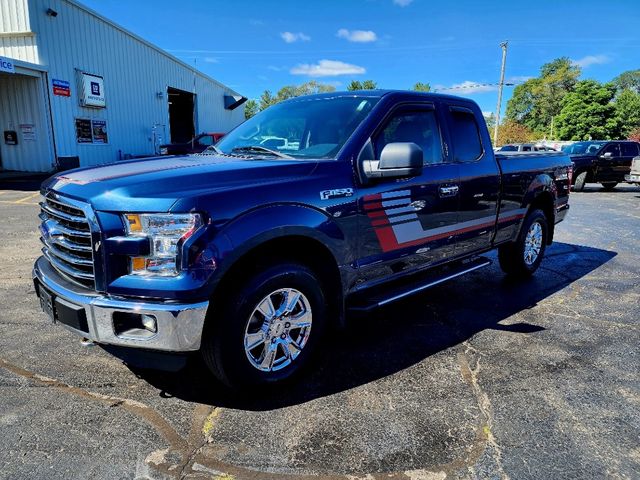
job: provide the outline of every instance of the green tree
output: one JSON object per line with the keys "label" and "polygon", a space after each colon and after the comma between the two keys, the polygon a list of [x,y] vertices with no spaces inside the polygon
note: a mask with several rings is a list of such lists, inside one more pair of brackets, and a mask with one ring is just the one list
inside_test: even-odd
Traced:
{"label": "green tree", "polygon": [[620,137],[620,123],[616,113],[616,107],[612,101],[617,87],[612,83],[602,84],[594,80],[584,80],[577,83],[573,91],[566,94],[561,102],[561,110],[556,120],[558,134],[561,139],[566,140],[609,139]]}
{"label": "green tree", "polygon": [[612,82],[615,84],[619,92],[621,92],[628,89],[640,94],[640,69],[632,70],[626,71],[614,78]]}
{"label": "green tree", "polygon": [[365,80],[361,82],[353,79],[347,87],[347,91],[366,90],[373,90],[377,89],[377,83],[372,80]]}
{"label": "green tree", "polygon": [[621,126],[621,138],[627,138],[631,132],[640,127],[640,94],[630,89],[625,89],[620,93],[618,94],[615,100],[615,108],[616,114]]}
{"label": "green tree", "polygon": [[429,92],[431,91],[431,87],[429,83],[426,83],[418,82],[414,84],[413,89],[414,91],[425,92]]}
{"label": "green tree", "polygon": [[484,118],[488,129],[492,132],[495,126],[496,120],[495,116],[492,112],[487,115],[483,114],[483,118]]}
{"label": "green tree", "polygon": [[565,95],[573,90],[577,82],[581,72],[580,68],[572,63],[568,57],[561,57],[543,65],[540,70],[540,76],[529,80],[516,87],[512,97],[507,104],[506,115],[507,119],[523,124],[533,131],[548,135],[552,118],[559,114],[561,109],[561,102]]}
{"label": "green tree", "polygon": [[318,93],[322,93],[335,91],[335,87],[331,85],[321,83],[314,80],[312,80],[300,85],[287,85],[279,89],[275,96],[268,90],[264,91],[259,100],[259,110],[262,111],[270,106],[290,98]]}
{"label": "green tree", "polygon": [[362,89],[365,90],[373,90],[377,89],[377,84],[375,81],[371,80],[364,80],[362,83]]}
{"label": "green tree", "polygon": [[277,101],[277,100],[269,90],[265,90],[260,97],[259,102],[259,107],[260,111],[261,111],[278,102]]}
{"label": "green tree", "polygon": [[244,108],[245,119],[248,119],[255,115],[258,111],[259,106],[257,101],[253,99],[250,99],[245,103]]}

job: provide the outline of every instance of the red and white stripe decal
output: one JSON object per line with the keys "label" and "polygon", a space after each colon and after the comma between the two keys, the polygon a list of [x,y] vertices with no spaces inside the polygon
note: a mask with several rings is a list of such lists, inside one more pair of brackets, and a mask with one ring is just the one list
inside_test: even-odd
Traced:
{"label": "red and white stripe decal", "polygon": [[[496,219],[495,215],[483,217],[451,225],[424,230],[419,220],[416,210],[410,206],[411,200],[411,190],[402,190],[369,195],[364,197],[364,208],[369,218],[384,253],[406,247],[418,245],[455,235],[461,234],[494,226]],[[504,223],[521,219],[526,214],[526,209],[518,209],[501,213],[498,217],[498,223]]]}

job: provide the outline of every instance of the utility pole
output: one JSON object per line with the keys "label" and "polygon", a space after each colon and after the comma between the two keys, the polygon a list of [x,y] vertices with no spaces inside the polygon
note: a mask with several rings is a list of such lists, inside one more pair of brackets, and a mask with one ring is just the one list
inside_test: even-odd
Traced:
{"label": "utility pole", "polygon": [[500,81],[498,87],[498,98],[495,118],[494,135],[493,141],[495,146],[497,146],[498,133],[498,129],[500,121],[500,116],[502,95],[504,83],[505,70],[506,64],[506,58],[508,43],[508,41],[504,41],[499,45],[502,49],[502,61],[501,68]]}

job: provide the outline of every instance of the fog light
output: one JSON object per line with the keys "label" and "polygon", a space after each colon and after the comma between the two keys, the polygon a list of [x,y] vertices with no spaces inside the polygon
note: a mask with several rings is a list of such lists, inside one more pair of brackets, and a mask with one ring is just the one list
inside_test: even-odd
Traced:
{"label": "fog light", "polygon": [[157,322],[155,318],[155,317],[148,315],[143,315],[142,318],[142,324],[146,330],[155,333],[157,332]]}

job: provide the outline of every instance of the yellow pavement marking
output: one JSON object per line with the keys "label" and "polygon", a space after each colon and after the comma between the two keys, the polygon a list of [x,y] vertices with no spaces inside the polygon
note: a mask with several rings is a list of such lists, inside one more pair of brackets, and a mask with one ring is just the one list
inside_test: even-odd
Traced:
{"label": "yellow pavement marking", "polygon": [[14,203],[18,204],[23,203],[35,197],[40,195],[40,192],[37,192],[19,200],[14,201]]}

